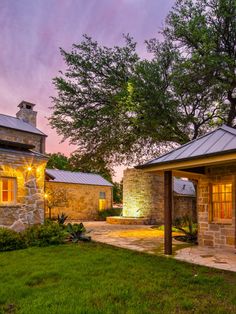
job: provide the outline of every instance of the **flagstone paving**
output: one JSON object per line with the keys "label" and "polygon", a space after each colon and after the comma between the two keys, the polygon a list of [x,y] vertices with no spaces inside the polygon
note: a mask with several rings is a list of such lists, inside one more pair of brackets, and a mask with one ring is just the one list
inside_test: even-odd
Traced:
{"label": "flagstone paving", "polygon": [[[109,224],[105,222],[83,222],[87,230],[91,230],[90,234],[95,242],[96,241],[128,249],[155,254],[163,254],[164,240],[164,232],[149,225],[125,225]],[[179,260],[201,265],[227,270],[234,271],[236,272],[236,258],[235,249],[215,249],[208,247],[191,246],[185,243],[177,241],[173,239],[173,257]]]}

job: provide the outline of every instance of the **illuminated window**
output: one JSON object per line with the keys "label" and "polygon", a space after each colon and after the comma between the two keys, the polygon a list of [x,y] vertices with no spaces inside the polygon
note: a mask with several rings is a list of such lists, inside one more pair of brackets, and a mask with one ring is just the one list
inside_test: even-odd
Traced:
{"label": "illuminated window", "polygon": [[100,192],[99,195],[99,210],[103,210],[106,209],[106,193],[104,192]]}
{"label": "illuminated window", "polygon": [[11,204],[15,203],[16,187],[16,179],[14,178],[0,178],[0,198],[1,204]]}
{"label": "illuminated window", "polygon": [[212,220],[215,222],[221,222],[228,221],[232,219],[232,184],[230,183],[227,183],[223,184],[212,184],[212,193],[211,197],[212,209]]}

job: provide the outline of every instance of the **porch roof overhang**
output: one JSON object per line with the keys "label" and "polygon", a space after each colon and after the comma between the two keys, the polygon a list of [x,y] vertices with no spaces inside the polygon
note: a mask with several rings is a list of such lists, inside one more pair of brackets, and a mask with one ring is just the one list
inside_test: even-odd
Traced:
{"label": "porch roof overhang", "polygon": [[236,162],[236,149],[227,152],[223,151],[218,153],[210,154],[203,156],[199,156],[177,160],[172,160],[164,162],[153,164],[146,164],[134,167],[136,168],[144,170],[148,172],[156,172],[169,171],[171,170],[177,172],[181,171],[188,173],[194,173],[199,176],[204,175],[204,167],[207,166],[227,164],[232,162]]}
{"label": "porch roof overhang", "polygon": [[142,169],[149,172],[156,171],[154,172],[170,171],[194,173],[198,175],[204,175],[204,170],[206,166],[226,164],[229,163],[236,162],[236,129],[224,125],[219,128],[195,140],[191,141],[184,145],[142,165],[135,166],[138,169]]}

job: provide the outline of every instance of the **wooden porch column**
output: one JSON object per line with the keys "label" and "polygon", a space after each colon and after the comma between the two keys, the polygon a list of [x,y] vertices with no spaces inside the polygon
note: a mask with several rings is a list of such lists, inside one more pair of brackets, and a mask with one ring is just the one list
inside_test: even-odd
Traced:
{"label": "wooden porch column", "polygon": [[164,221],[165,225],[164,232],[164,252],[167,256],[172,254],[172,171],[165,171],[164,174]]}

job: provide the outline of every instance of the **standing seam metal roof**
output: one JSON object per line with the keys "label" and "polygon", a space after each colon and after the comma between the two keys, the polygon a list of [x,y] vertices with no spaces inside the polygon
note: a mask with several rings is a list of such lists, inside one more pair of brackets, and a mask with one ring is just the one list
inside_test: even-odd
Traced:
{"label": "standing seam metal roof", "polygon": [[101,176],[97,174],[78,172],[74,172],[61,170],[51,169],[46,169],[46,174],[53,177],[54,179],[50,182],[70,183],[71,183],[90,185],[108,186],[112,187],[113,185]]}
{"label": "standing seam metal roof", "polygon": [[28,123],[22,120],[15,117],[10,116],[2,114],[0,114],[0,126],[18,130],[31,133],[38,134],[43,136],[47,136],[45,134],[35,127]]}
{"label": "standing seam metal roof", "polygon": [[173,189],[176,194],[184,196],[190,196],[194,197],[195,195],[195,189],[193,183],[191,181],[187,180],[180,179],[174,178],[173,183]]}
{"label": "standing seam metal roof", "polygon": [[183,159],[190,159],[196,157],[204,157],[205,155],[214,154],[235,150],[236,150],[236,129],[223,125],[217,129],[183,145],[176,149],[163,155],[144,164],[143,167],[147,166],[162,163],[167,163],[173,161],[180,161]]}

